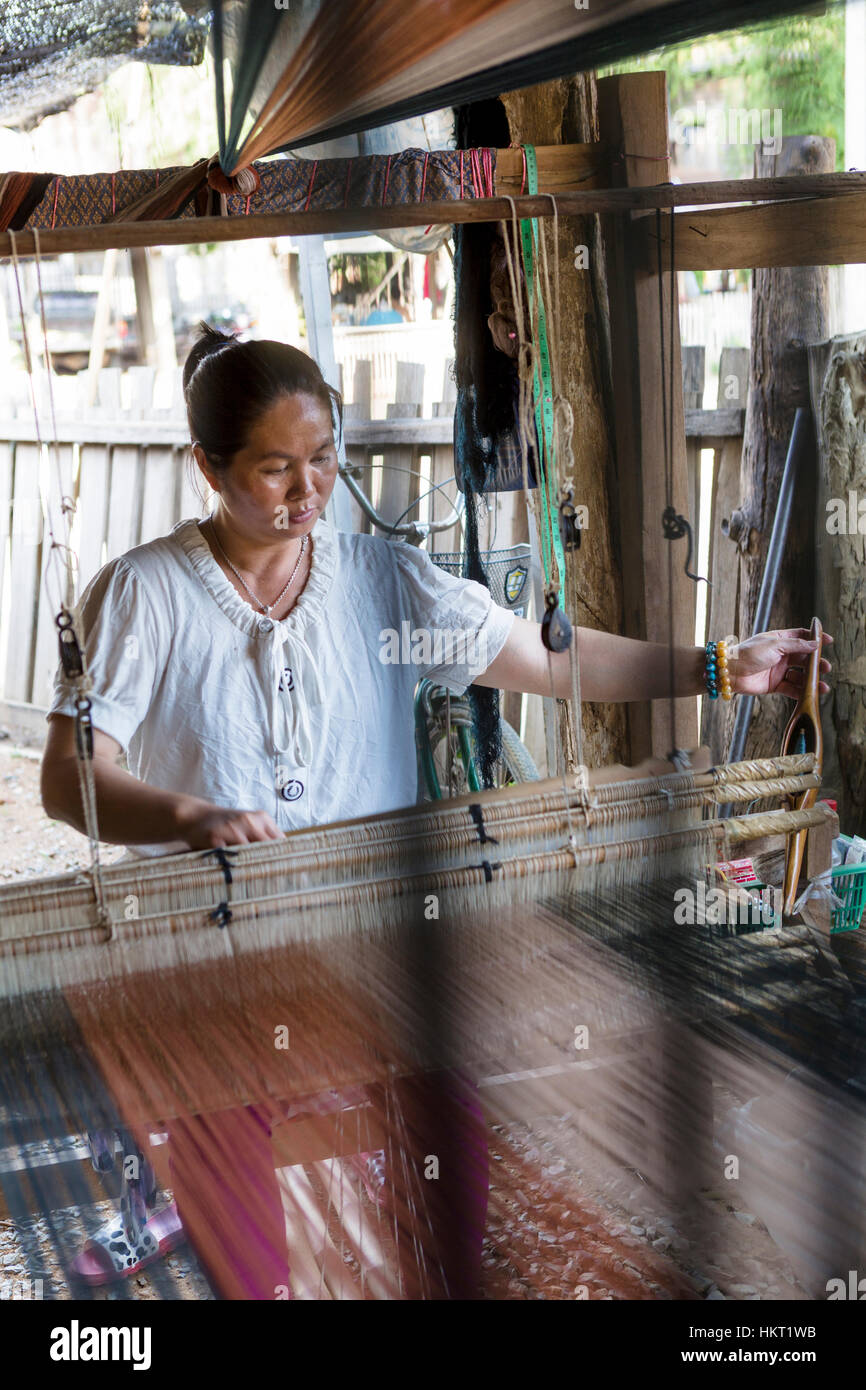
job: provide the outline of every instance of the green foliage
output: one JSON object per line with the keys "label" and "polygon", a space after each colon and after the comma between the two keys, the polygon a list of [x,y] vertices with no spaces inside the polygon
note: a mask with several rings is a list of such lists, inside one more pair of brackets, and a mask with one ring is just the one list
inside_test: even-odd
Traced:
{"label": "green foliage", "polygon": [[351,298],[358,293],[369,292],[378,286],[388,271],[391,255],[385,251],[361,254],[353,253],[339,253],[329,256],[333,293],[346,292]]}
{"label": "green foliage", "polygon": [[[835,138],[837,167],[844,169],[844,143],[845,14],[843,5],[833,4],[821,15],[795,17],[665,48],[613,66],[598,75],[663,69],[667,75],[670,112],[693,106],[700,98],[724,103],[728,107],[773,111],[781,109],[783,135],[817,135]],[[749,165],[740,172],[751,172],[751,152],[739,150],[739,163]],[[737,155],[730,151],[727,163],[737,162]]]}
{"label": "green foliage", "polygon": [[785,135],[816,135],[835,138],[838,168],[844,168],[845,17],[843,9],[833,7],[824,16],[789,18],[765,30],[757,41],[745,33],[734,36],[739,68],[745,91],[744,106],[760,108],[782,109]]}

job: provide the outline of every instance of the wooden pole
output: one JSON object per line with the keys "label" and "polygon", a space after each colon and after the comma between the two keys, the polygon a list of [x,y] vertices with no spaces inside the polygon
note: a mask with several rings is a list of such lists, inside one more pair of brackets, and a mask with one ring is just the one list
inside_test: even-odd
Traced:
{"label": "wooden pole", "polygon": [[[751,376],[740,484],[740,504],[731,517],[728,534],[737,547],[739,598],[739,636],[750,635],[796,408],[809,405],[808,365],[805,344],[828,337],[829,271],[823,267],[757,270],[753,279]],[[813,616],[815,551],[814,523],[816,492],[814,474],[802,478],[790,522],[785,556],[772,611],[770,627],[808,627]],[[835,141],[811,136],[785,138],[780,155],[756,153],[757,176],[769,174],[786,176],[832,168],[835,160]],[[787,700],[756,701],[745,756],[756,757],[777,752],[790,711]]]}
{"label": "wooden pole", "polygon": [[[708,640],[716,640],[736,631],[738,619],[738,595],[739,581],[736,551],[729,538],[730,519],[738,503],[743,440],[741,436],[723,440],[715,451],[710,526],[709,577],[711,581],[707,619]],[[745,348],[724,348],[721,355],[718,394],[719,408],[746,406],[749,387],[749,350]],[[701,744],[710,747],[714,764],[723,762],[732,731],[734,702],[704,699],[702,703]]]}
{"label": "wooden pole", "polygon": [[[616,632],[622,629],[622,604],[612,496],[615,491],[611,422],[612,394],[605,346],[607,339],[605,266],[595,217],[560,217],[558,245],[553,246],[550,222],[544,225],[551,275],[555,256],[559,267],[561,306],[558,333],[560,343],[559,384],[574,414],[573,440],[575,504],[587,506],[589,521],[579,549],[567,556],[563,604],[572,619],[582,626]],[[569,80],[562,79],[503,95],[512,142],[538,144],[564,140],[594,141],[598,139],[595,81],[592,75],[581,75]],[[624,706],[583,703],[584,760],[590,767],[628,760],[628,735]],[[576,761],[576,742],[568,708],[564,705],[560,735],[568,764]],[[575,255],[577,247],[587,247],[588,265]]]}
{"label": "wooden pole", "polygon": [[[633,257],[628,223],[607,219],[606,236],[614,381],[617,395],[616,430],[624,601],[623,635],[676,646],[694,646],[695,608],[694,582],[683,572],[688,542],[665,540],[661,516],[669,503],[688,520],[688,483],[678,314],[674,314],[673,345],[670,341],[671,296],[678,294],[669,274],[643,268]],[[600,132],[611,144],[628,152],[622,164],[622,176],[631,186],[655,182],[669,175],[666,84],[663,71],[606,78],[598,83]],[[642,701],[628,704],[632,762],[652,754],[666,757],[673,747],[693,749],[698,743],[697,700],[675,700],[672,724],[670,700],[658,700],[649,711]],[[672,485],[666,479],[665,398],[673,410]],[[661,322],[664,326],[664,354],[661,339]]]}
{"label": "wooden pole", "polygon": [[[553,215],[553,197],[561,217],[719,204],[785,199],[783,209],[740,209],[717,216],[772,216],[777,227],[792,226],[790,202],[799,202],[797,221],[806,216],[817,200],[835,199],[839,208],[860,220],[865,205],[862,197],[845,196],[866,193],[866,172],[778,179],[715,181],[693,184],[614,188],[468,200],[449,200],[296,212],[114,223],[38,230],[39,250],[43,254],[148,246],[179,245],[296,235],[323,234],[442,223],[497,221],[515,216],[545,218]],[[19,256],[33,256],[37,245],[32,228],[14,233]],[[12,256],[12,241],[9,232],[0,233],[0,260]],[[834,258],[839,260],[842,252],[854,259],[854,248],[843,244]]]}

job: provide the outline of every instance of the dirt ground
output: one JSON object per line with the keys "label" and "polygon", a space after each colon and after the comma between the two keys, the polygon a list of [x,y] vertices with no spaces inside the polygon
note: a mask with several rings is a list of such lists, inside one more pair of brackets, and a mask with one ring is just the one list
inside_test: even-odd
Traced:
{"label": "dirt ground", "polygon": [[[88,846],[85,837],[64,824],[50,820],[42,809],[39,791],[40,750],[18,745],[8,738],[0,742],[0,881],[5,883],[34,876],[61,873],[87,862]],[[100,852],[105,863],[123,856],[123,847],[104,846]]]}
{"label": "dirt ground", "polygon": [[[690,1231],[673,1223],[636,1170],[615,1169],[602,1180],[580,1169],[568,1171],[560,1156],[564,1146],[556,1121],[544,1128],[497,1127],[491,1141],[491,1198],[483,1258],[483,1296],[493,1299],[732,1299],[765,1300],[806,1298],[789,1264],[759,1219],[739,1206],[732,1192],[703,1191]],[[0,740],[0,883],[66,871],[87,860],[87,843],[76,831],[46,818],[39,799],[39,751]],[[44,1217],[34,1217],[22,1227],[0,1218],[0,1283],[42,1276],[50,1278],[62,1297],[70,1297]],[[209,1298],[211,1294],[191,1251],[183,1245],[157,1265],[119,1286],[99,1291],[98,1298]],[[83,1211],[71,1208],[56,1214],[60,1230],[72,1249],[84,1239]],[[108,1201],[88,1213],[102,1222],[112,1215]],[[106,863],[122,855],[122,848],[104,848]],[[707,1258],[707,1231],[713,1232],[713,1258]]]}

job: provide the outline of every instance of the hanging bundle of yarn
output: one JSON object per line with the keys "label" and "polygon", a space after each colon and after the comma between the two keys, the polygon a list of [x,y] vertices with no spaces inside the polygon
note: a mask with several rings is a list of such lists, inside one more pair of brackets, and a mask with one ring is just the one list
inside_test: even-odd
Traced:
{"label": "hanging bundle of yarn", "polygon": [[260,175],[253,165],[242,168],[233,176],[226,175],[220,166],[218,156],[214,155],[208,163],[207,183],[210,188],[224,196],[237,195],[245,198],[250,196],[257,191],[261,184]]}

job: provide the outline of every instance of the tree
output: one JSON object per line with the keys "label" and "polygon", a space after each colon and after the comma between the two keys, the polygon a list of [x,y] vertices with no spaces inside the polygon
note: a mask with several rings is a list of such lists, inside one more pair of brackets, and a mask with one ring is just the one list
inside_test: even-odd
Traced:
{"label": "tree", "polygon": [[[822,15],[792,17],[653,51],[604,70],[611,73],[661,69],[667,72],[670,112],[696,107],[700,99],[733,108],[780,113],[784,136],[816,134],[836,140],[837,167],[844,169],[845,6],[833,5]],[[749,175],[752,171],[752,148],[748,145],[725,145],[721,161],[726,173]]]}

